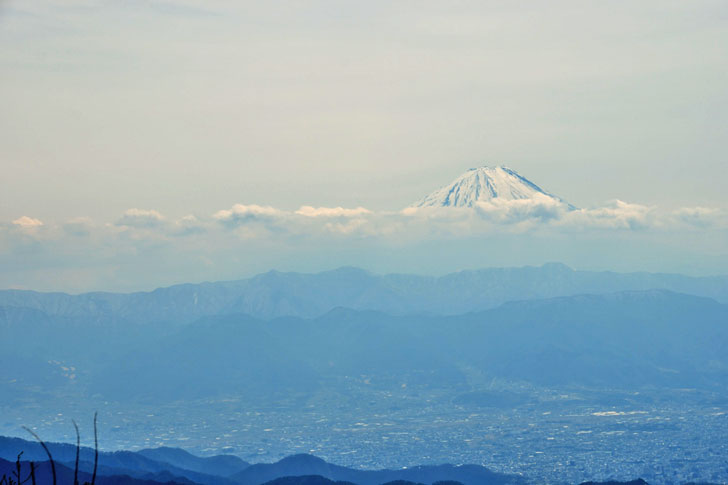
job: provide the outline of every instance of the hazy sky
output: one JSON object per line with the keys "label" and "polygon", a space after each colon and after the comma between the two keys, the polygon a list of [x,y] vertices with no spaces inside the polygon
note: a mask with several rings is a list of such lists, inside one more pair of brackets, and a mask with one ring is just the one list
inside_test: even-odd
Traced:
{"label": "hazy sky", "polygon": [[[139,227],[139,217],[149,219],[146,227],[177,224],[185,215],[203,221],[236,204],[268,206],[290,213],[302,206],[363,207],[375,213],[399,210],[473,166],[505,164],[578,207],[605,208],[613,198],[668,213],[698,206],[713,216],[728,209],[728,87],[728,3],[723,0],[660,1],[342,1],[252,2],[209,0],[97,0],[0,0],[0,224],[0,263],[6,265],[0,286],[88,289],[145,287],[178,281],[233,277],[268,267],[316,269],[317,265],[358,264],[378,269],[444,270],[483,264],[523,264],[558,258],[574,264],[642,269],[689,270],[699,273],[728,272],[724,227],[711,235],[679,230],[680,236],[620,236],[633,253],[600,260],[598,246],[615,246],[604,233],[576,243],[561,231],[564,257],[523,236],[524,251],[475,261],[439,260],[434,266],[391,263],[432,251],[429,235],[418,242],[419,252],[391,249],[402,241],[340,242],[338,259],[316,252],[319,242],[297,247],[276,237],[255,240],[260,247],[247,263],[217,268],[201,229],[190,230],[201,242],[170,243],[168,267],[147,268],[159,255],[144,251],[150,236],[126,234],[126,244],[88,228]],[[53,225],[69,230],[69,221],[86,240],[72,243],[50,233]],[[475,252],[481,241],[452,236]],[[52,267],[63,267],[64,281],[48,275]],[[245,252],[233,242],[226,242],[227,254]],[[692,241],[708,241],[690,252],[683,246]],[[655,240],[674,249],[653,252]],[[95,254],[96,263],[79,263],[87,254]],[[376,224],[393,232],[390,220]],[[204,268],[189,261],[206,259]]]}

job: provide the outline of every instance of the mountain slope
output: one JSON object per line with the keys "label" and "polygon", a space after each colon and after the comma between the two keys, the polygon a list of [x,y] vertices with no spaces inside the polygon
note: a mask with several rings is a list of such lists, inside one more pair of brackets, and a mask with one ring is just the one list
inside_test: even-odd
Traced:
{"label": "mountain slope", "polygon": [[479,203],[488,202],[495,200],[502,201],[531,200],[550,201],[559,204],[566,204],[562,199],[549,193],[508,167],[502,166],[490,167],[472,168],[457,178],[451,183],[433,192],[411,206],[416,208],[431,207],[473,207]]}
{"label": "mountain slope", "polygon": [[178,334],[137,349],[118,361],[111,361],[94,372],[93,391],[118,400],[139,397],[160,401],[231,395],[242,392],[263,402],[278,392],[310,394],[320,389],[337,392],[353,382],[349,376],[367,376],[362,392],[394,390],[406,382],[408,389],[442,390],[454,395],[471,390],[465,369],[474,369],[488,377],[549,387],[567,385],[634,390],[657,385],[672,389],[688,387],[726,392],[728,379],[728,307],[712,300],[658,290],[600,295],[586,295],[510,303],[489,311],[449,317],[399,316],[339,309],[316,319],[283,318],[265,322],[238,315],[205,319],[181,330]]}

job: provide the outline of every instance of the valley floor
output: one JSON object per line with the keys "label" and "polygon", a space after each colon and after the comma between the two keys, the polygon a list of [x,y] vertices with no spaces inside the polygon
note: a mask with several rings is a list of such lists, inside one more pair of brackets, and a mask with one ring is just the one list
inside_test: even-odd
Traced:
{"label": "valley floor", "polygon": [[[107,450],[170,446],[181,447],[198,454],[233,453],[250,462],[272,462],[294,453],[309,453],[341,465],[368,469],[397,468],[418,464],[463,463],[481,464],[497,472],[522,474],[536,482],[559,482],[578,483],[585,480],[644,478],[654,485],[695,481],[728,482],[728,405],[710,396],[689,391],[655,392],[650,395],[595,393],[584,390],[529,390],[539,401],[519,406],[498,408],[454,405],[450,396],[405,389],[396,393],[387,391],[352,394],[346,397],[323,394],[305,398],[288,397],[266,407],[248,405],[241,399],[204,400],[158,406],[141,404],[131,407],[99,402],[102,448]],[[20,426],[31,424],[48,440],[73,441],[70,418],[83,422],[95,409],[89,404],[57,404],[0,408],[0,435],[23,435]]]}

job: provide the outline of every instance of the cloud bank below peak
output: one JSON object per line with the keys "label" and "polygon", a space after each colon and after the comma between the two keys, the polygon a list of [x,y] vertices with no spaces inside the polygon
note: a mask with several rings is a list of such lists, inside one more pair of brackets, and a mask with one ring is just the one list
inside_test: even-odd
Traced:
{"label": "cloud bank below peak", "polygon": [[[275,268],[284,270],[313,271],[340,266],[362,266],[382,272],[436,273],[477,267],[532,264],[557,261],[584,268],[683,272],[705,274],[728,273],[728,213],[723,209],[697,205],[668,211],[655,206],[614,199],[594,208],[578,208],[542,190],[514,190],[511,197],[481,196],[485,184],[480,180],[474,197],[464,194],[459,205],[432,204],[395,210],[373,210],[360,206],[355,207],[302,205],[293,210],[266,205],[239,203],[207,214],[167,215],[153,208],[130,208],[111,221],[96,221],[82,216],[59,222],[44,220],[25,214],[0,225],[0,262],[6,270],[0,277],[0,287],[24,287],[54,290],[133,290],[188,281],[231,279]],[[496,190],[503,192],[511,189],[501,183]]]}
{"label": "cloud bank below peak", "polygon": [[170,237],[191,236],[232,233],[241,228],[257,226],[275,231],[278,237],[287,234],[312,237],[334,233],[357,236],[408,239],[412,234],[436,236],[444,230],[452,235],[471,236],[491,232],[594,231],[720,231],[728,229],[728,214],[724,209],[700,206],[686,207],[665,211],[657,207],[614,199],[594,208],[577,208],[553,198],[536,194],[532,198],[509,200],[495,198],[487,201],[477,201],[467,207],[410,207],[393,211],[376,211],[361,207],[318,207],[303,205],[294,211],[256,204],[235,204],[227,209],[221,209],[208,216],[191,214],[174,219],[152,209],[130,208],[112,222],[98,222],[86,217],[77,217],[61,223],[46,222],[34,217],[23,215],[1,226],[3,235],[18,232],[42,234],[46,237],[71,233],[77,236],[88,236],[105,232],[110,234],[133,233]]}

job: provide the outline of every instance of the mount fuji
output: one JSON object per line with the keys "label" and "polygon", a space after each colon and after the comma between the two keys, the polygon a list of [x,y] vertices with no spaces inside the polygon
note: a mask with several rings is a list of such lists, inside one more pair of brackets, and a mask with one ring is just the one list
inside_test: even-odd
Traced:
{"label": "mount fuji", "polygon": [[411,206],[415,208],[434,207],[472,207],[480,203],[494,201],[502,202],[507,201],[525,200],[552,201],[559,204],[564,204],[570,209],[574,209],[575,207],[556,196],[547,192],[512,169],[504,166],[471,168],[452,182],[452,183],[433,192]]}

